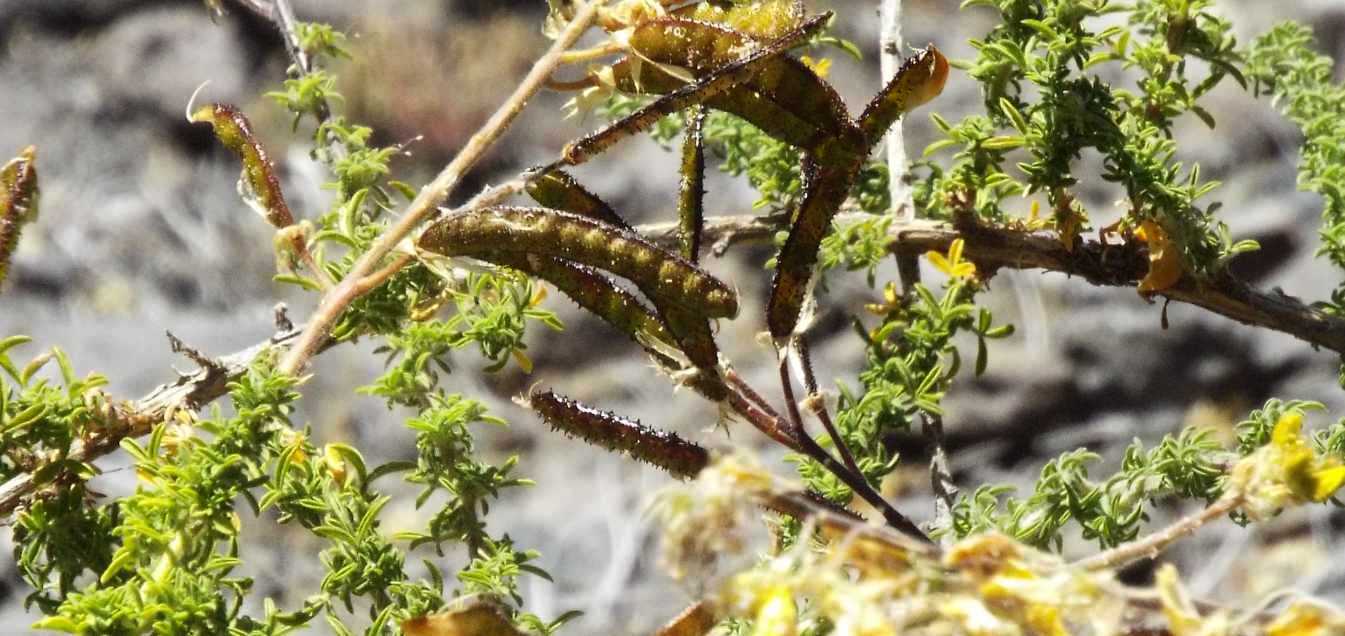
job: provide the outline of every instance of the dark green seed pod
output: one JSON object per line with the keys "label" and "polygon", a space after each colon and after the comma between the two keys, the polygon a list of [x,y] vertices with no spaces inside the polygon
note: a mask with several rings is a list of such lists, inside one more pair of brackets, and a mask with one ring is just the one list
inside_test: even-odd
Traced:
{"label": "dark green seed pod", "polygon": [[273,226],[279,230],[294,225],[294,219],[286,203],[272,164],[264,148],[257,139],[246,116],[237,107],[227,104],[205,105],[190,115],[189,120],[193,122],[211,124],[218,139],[224,146],[239,156],[243,164],[242,176],[240,180],[247,202]]}
{"label": "dark green seed pod", "polygon": [[577,165],[600,153],[620,140],[648,129],[665,116],[704,102],[752,78],[795,43],[818,32],[830,17],[829,12],[806,21],[798,28],[765,46],[756,47],[738,61],[722,66],[708,73],[698,82],[686,85],[670,92],[625,118],[614,123],[567,146],[562,153],[563,161],[570,165]]}
{"label": "dark green seed pod", "polygon": [[827,161],[822,161],[810,154],[805,154],[803,171],[806,185],[806,195],[797,212],[787,239],[779,254],[767,311],[768,324],[771,335],[778,340],[790,336],[797,324],[822,241],[829,230],[833,218],[847,196],[862,164],[863,156],[855,153],[855,149],[862,146],[858,139],[859,131],[852,128],[851,139],[837,139],[833,145],[824,145],[817,153]]}
{"label": "dark green seed pod", "polygon": [[[704,100],[705,107],[736,115],[758,127],[770,136],[797,147],[810,147],[820,138],[819,127],[800,118],[749,88],[738,86]],[[632,75],[631,65],[628,60],[622,60],[613,66],[617,89],[625,93],[642,94],[664,94],[681,88],[686,83],[656,67],[646,64],[642,66],[638,84]]]}
{"label": "dark green seed pod", "polygon": [[717,352],[707,320],[683,317],[675,323],[685,334],[679,338],[673,336],[665,326],[666,321],[651,310],[639,299],[598,270],[561,259],[540,255],[496,250],[469,255],[481,260],[512,268],[553,284],[581,307],[591,312],[629,336],[669,373],[679,373],[683,365],[645,338],[652,338],[665,343],[668,347],[683,350],[689,358],[710,364],[687,382],[690,387],[712,401],[719,401],[727,397],[727,390],[720,379],[716,368]]}
{"label": "dark green seed pod", "polygon": [[937,48],[931,45],[905,61],[896,75],[871,102],[859,119],[859,124],[864,133],[869,146],[875,145],[899,117],[939,95],[942,91],[949,73],[949,63]]}
{"label": "dark green seed pod", "polygon": [[0,285],[6,279],[10,261],[16,249],[24,225],[36,219],[38,208],[39,192],[35,162],[36,147],[28,146],[15,158],[0,168]]}
{"label": "dark green seed pod", "polygon": [[704,107],[695,107],[689,112],[684,133],[684,141],[682,150],[681,179],[679,195],[679,222],[681,251],[684,257],[694,263],[698,263],[704,222],[703,198],[705,193],[704,184],[704,174],[705,164],[703,130],[706,115]]}
{"label": "dark green seed pod", "polygon": [[560,258],[606,270],[631,281],[658,306],[678,306],[707,318],[734,317],[738,310],[736,293],[725,284],[687,260],[651,243],[630,231],[581,216],[542,208],[497,207],[465,212],[444,218],[428,228],[418,241],[421,248],[448,256],[473,256],[492,251],[528,252]]}
{"label": "dark green seed pod", "polygon": [[607,204],[576,181],[571,175],[560,169],[553,169],[529,181],[526,187],[526,191],[532,199],[544,207],[563,211],[599,220],[624,229],[631,229],[628,223]]}
{"label": "dark green seed pod", "polygon": [[557,430],[610,450],[624,453],[635,459],[663,469],[680,478],[693,478],[708,464],[709,454],[703,447],[682,439],[675,434],[646,427],[637,422],[606,411],[598,410],[550,391],[532,393],[529,397],[529,404],[553,430]]}
{"label": "dark green seed pod", "polygon": [[[666,17],[644,23],[635,29],[631,37],[631,47],[640,57],[661,64],[669,64],[687,68],[700,78],[734,61],[745,51],[756,47],[757,40],[723,25],[676,17]],[[763,65],[743,86],[769,100],[800,120],[812,123],[824,135],[833,134],[850,121],[844,102],[832,87],[801,62],[786,55],[779,55]]]}
{"label": "dark green seed pod", "polygon": [[672,345],[677,344],[658,316],[633,294],[623,288],[610,278],[593,268],[552,257],[518,252],[494,251],[473,255],[475,258],[510,267],[550,283],[581,307],[591,312],[638,342],[640,334],[647,335]]}

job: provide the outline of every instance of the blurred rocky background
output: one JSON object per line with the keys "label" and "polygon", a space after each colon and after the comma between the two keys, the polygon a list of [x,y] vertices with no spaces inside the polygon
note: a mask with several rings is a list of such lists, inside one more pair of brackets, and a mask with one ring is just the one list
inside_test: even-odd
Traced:
{"label": "blurred rocky background", "polygon": [[[272,333],[272,306],[285,301],[296,321],[310,312],[314,298],[272,283],[271,231],[236,197],[237,162],[182,116],[188,97],[206,79],[205,100],[237,102],[251,116],[283,174],[295,214],[313,217],[329,203],[324,171],[307,155],[306,128],[292,135],[288,116],[261,94],[278,86],[288,61],[271,26],[237,9],[213,23],[199,0],[0,0],[0,155],[37,144],[43,192],[41,221],[26,232],[0,306],[0,334],[29,333],[39,346],[62,345],[82,372],[104,372],[115,396],[138,397],[192,364],[169,353],[165,330],[215,356],[243,348]],[[947,422],[957,482],[968,489],[991,480],[1029,484],[1047,458],[1083,445],[1104,456],[1092,474],[1107,476],[1133,438],[1152,442],[1188,423],[1199,422],[1230,436],[1233,424],[1270,396],[1318,400],[1345,415],[1333,357],[1287,336],[1243,326],[1186,305],[1168,307],[1168,329],[1160,328],[1160,307],[1125,289],[1098,289],[1060,275],[1008,271],[995,278],[987,302],[1019,332],[994,346],[987,375],[960,381],[949,396]],[[658,570],[654,535],[643,511],[666,476],[549,432],[509,400],[535,382],[721,447],[748,444],[778,459],[749,428],[713,432],[716,413],[693,394],[673,392],[622,339],[556,297],[567,332],[531,334],[536,371],[482,374],[471,351],[458,355],[450,388],[487,400],[512,426],[479,434],[493,456],[521,455],[519,472],[541,484],[493,505],[490,526],[543,553],[541,563],[557,581],[527,580],[523,590],[531,608],[545,618],[573,608],[586,612],[567,633],[639,633],[670,616],[692,597]],[[305,0],[294,2],[301,20],[327,21],[352,34],[354,61],[337,64],[346,115],[376,128],[378,142],[391,145],[423,134],[394,165],[400,179],[420,185],[451,157],[543,49],[543,0]],[[1254,284],[1310,299],[1324,298],[1340,275],[1314,259],[1320,201],[1295,189],[1296,131],[1264,103],[1226,86],[1205,103],[1221,124],[1212,132],[1193,119],[1177,131],[1183,157],[1226,184],[1216,195],[1236,236],[1260,240],[1264,250],[1237,263]],[[1345,516],[1319,506],[1248,532],[1224,521],[1171,553],[1200,596],[1245,605],[1282,586],[1345,601],[1345,568],[1338,559]],[[312,424],[315,442],[350,441],[375,462],[411,456],[411,435],[380,402],[351,394],[382,370],[367,342],[330,351],[316,361],[299,420]],[[677,180],[674,157],[642,138],[577,172],[580,178],[635,222],[670,218]],[[315,538],[265,519],[246,519],[245,574],[256,578],[255,594],[294,608],[321,577]],[[560,119],[561,95],[544,95],[471,177],[458,197],[552,157],[565,142],[599,123]],[[1345,54],[1345,2],[1228,0],[1222,3],[1244,42],[1282,18],[1312,23],[1327,54]],[[822,324],[816,355],[822,376],[853,383],[861,361],[845,327],[845,315],[878,294],[858,275],[833,275]],[[993,17],[946,0],[907,0],[905,34],[911,43],[935,42],[953,57],[970,57],[967,39],[985,34]],[[754,384],[773,388],[771,354],[756,343],[763,311],[749,303],[739,320],[722,326],[720,343]],[[902,509],[923,520],[931,514],[920,443],[910,440],[903,477],[891,485]],[[764,299],[766,252],[757,248],[710,263],[750,298]],[[853,109],[866,102],[880,84],[875,53],[861,63],[836,55],[833,75]],[[838,33],[876,52],[876,1],[810,2],[841,11]],[[21,607],[25,589],[8,557],[0,561],[0,622],[5,633],[21,633],[34,618]],[[710,183],[709,207],[715,214],[746,211],[754,198],[744,184],[717,174]],[[974,84],[956,75],[935,107],[951,120],[981,106]],[[1117,216],[1116,190],[1099,181],[1082,187],[1097,226]],[[103,491],[116,495],[135,487],[123,457],[104,459]],[[425,519],[405,496],[383,514],[389,532],[414,527]],[[914,153],[935,138],[924,110],[909,121],[907,147]],[[1181,513],[1160,506],[1155,525]],[[1147,567],[1126,574],[1146,581]]]}

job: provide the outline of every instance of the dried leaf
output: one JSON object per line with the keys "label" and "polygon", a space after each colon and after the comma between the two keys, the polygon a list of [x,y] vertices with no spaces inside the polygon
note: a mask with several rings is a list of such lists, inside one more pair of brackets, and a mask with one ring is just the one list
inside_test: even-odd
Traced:
{"label": "dried leaf", "polygon": [[1179,250],[1171,241],[1162,226],[1150,220],[1144,220],[1134,236],[1148,245],[1149,255],[1149,269],[1144,278],[1139,282],[1138,291],[1143,294],[1158,292],[1171,288],[1182,278],[1183,270]]}
{"label": "dried leaf", "polygon": [[400,626],[405,636],[526,636],[525,632],[518,629],[510,619],[511,609],[501,601],[488,595],[474,595],[455,600],[448,611],[423,616],[403,621]]}
{"label": "dried leaf", "polygon": [[710,632],[719,621],[709,603],[702,601],[689,606],[656,632],[655,636],[704,636]]}

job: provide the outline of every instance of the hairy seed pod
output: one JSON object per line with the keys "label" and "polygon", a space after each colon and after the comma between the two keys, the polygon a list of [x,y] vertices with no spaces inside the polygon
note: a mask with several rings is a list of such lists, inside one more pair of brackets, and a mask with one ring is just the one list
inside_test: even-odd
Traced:
{"label": "hairy seed pod", "polygon": [[718,364],[718,352],[708,320],[703,316],[699,316],[675,306],[659,306],[658,309],[666,326],[690,361],[698,368],[714,370]]}
{"label": "hairy seed pod", "polygon": [[[899,117],[939,95],[942,91],[949,73],[949,62],[932,44],[905,61],[895,76],[869,104],[859,119],[859,123],[869,146],[875,146]],[[895,179],[900,175],[891,175]]]}
{"label": "hairy seed pod", "polygon": [[[711,109],[733,114],[751,123],[773,138],[797,147],[808,147],[815,144],[820,135],[818,126],[802,119],[779,105],[751,90],[740,86],[706,99],[703,104]],[[686,83],[655,66],[645,65],[641,66],[637,83],[630,60],[624,58],[613,66],[616,89],[625,93],[662,95],[683,87]]]}
{"label": "hairy seed pod", "polygon": [[851,128],[847,137],[835,139],[831,144],[824,144],[816,154],[805,153],[803,168],[806,190],[805,197],[796,214],[787,239],[778,256],[767,314],[769,331],[776,340],[790,336],[796,327],[806,296],[822,240],[828,232],[832,220],[845,199],[862,165],[864,156],[857,153],[863,146],[857,129]]}
{"label": "hairy seed pod", "polygon": [[657,315],[638,298],[601,272],[590,267],[543,255],[501,251],[494,251],[473,255],[475,258],[510,267],[550,283],[581,307],[591,312],[638,342],[643,334],[670,344],[677,344]]}
{"label": "hairy seed pod", "polygon": [[[648,22],[636,28],[631,37],[631,49],[641,58],[660,64],[674,65],[687,68],[699,78],[735,61],[734,57],[755,46],[757,41],[745,34],[722,25],[674,17],[668,17]],[[771,101],[801,120],[810,122],[825,134],[833,133],[851,120],[843,101],[833,88],[800,61],[786,55],[780,55],[769,60],[737,90],[748,89]]]}
{"label": "hairy seed pod", "polygon": [[36,219],[40,193],[38,186],[35,158],[36,148],[28,145],[19,155],[0,168],[0,285],[6,279],[10,261],[16,249],[24,225]]}
{"label": "hairy seed pod", "polygon": [[689,112],[684,133],[684,141],[682,150],[681,179],[679,195],[679,219],[680,243],[683,256],[693,263],[698,263],[704,222],[703,198],[705,193],[704,184],[705,161],[703,131],[706,114],[704,107],[697,106]]}
{"label": "hairy seed pod", "polygon": [[417,242],[421,248],[447,256],[472,256],[491,251],[528,252],[565,259],[605,270],[631,281],[657,305],[679,306],[707,318],[734,317],[738,310],[736,293],[721,281],[683,258],[651,243],[633,232],[578,215],[541,208],[497,207],[459,213],[440,220],[427,229]]}
{"label": "hairy seed pod", "polygon": [[227,104],[215,104],[204,106],[192,113],[188,120],[197,123],[210,123],[218,140],[227,148],[239,156],[243,164],[239,185],[245,201],[275,228],[282,229],[294,224],[294,219],[284,199],[274,167],[262,145],[258,141],[247,118],[237,107]]}
{"label": "hairy seed pod", "polygon": [[670,92],[625,118],[566,146],[562,153],[563,161],[570,165],[578,165],[607,149],[621,139],[647,130],[664,116],[701,103],[752,78],[795,43],[818,32],[830,17],[831,13],[825,13],[806,21],[799,27],[767,45],[758,47],[738,61],[722,66],[707,74],[698,82],[686,85]]}
{"label": "hairy seed pod", "polygon": [[692,478],[708,464],[709,454],[703,447],[682,439],[675,434],[646,427],[637,422],[612,413],[596,409],[550,391],[532,393],[529,397],[529,404],[553,430],[561,431],[612,451],[622,452],[635,459],[663,469],[680,478]]}
{"label": "hairy seed pod", "polygon": [[691,4],[678,11],[674,11],[673,15],[705,22],[720,24],[758,39],[772,39],[795,27],[803,18],[804,10],[802,0],[759,0],[751,3],[722,3],[704,2]]}
{"label": "hairy seed pod", "polygon": [[542,206],[595,219],[629,230],[631,226],[607,204],[580,184],[568,173],[559,169],[553,169],[528,182],[526,190],[530,197]]}

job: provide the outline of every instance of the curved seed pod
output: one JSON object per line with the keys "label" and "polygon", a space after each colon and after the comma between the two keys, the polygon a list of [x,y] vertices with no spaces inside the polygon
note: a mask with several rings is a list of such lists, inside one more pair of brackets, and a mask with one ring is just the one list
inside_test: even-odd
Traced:
{"label": "curved seed pod", "polygon": [[[704,105],[709,108],[733,114],[751,123],[772,137],[798,147],[811,147],[820,136],[819,127],[812,122],[806,121],[777,104],[751,90],[736,87],[704,100]],[[654,66],[645,65],[641,69],[638,83],[634,78],[630,60],[623,60],[616,63],[613,68],[616,89],[622,92],[636,94],[665,94],[676,90],[686,85],[683,81]]]}
{"label": "curved seed pod", "polygon": [[602,221],[626,229],[631,229],[630,225],[607,204],[576,181],[571,175],[560,169],[553,169],[528,182],[525,189],[533,200],[545,207],[572,213]]}
{"label": "curved seed pod", "polygon": [[[750,50],[758,42],[746,34],[722,25],[675,17],[668,17],[646,22],[635,29],[630,40],[631,48],[639,57],[656,63],[686,67],[698,76],[703,76],[734,62],[743,50]],[[786,55],[779,55],[766,63],[743,84],[802,120],[810,122],[825,132],[833,133],[851,120],[844,103],[832,87],[801,62]]]}
{"label": "curved seed pod", "polygon": [[496,251],[472,256],[509,267],[549,282],[583,308],[591,312],[638,342],[641,333],[673,345],[677,344],[657,315],[635,296],[595,269],[553,257],[515,252]]}
{"label": "curved seed pod", "polygon": [[949,62],[932,44],[906,60],[895,76],[869,104],[859,119],[859,123],[869,146],[875,145],[899,117],[939,95],[942,91],[949,73]]}
{"label": "curved seed pod", "polygon": [[550,391],[532,393],[529,397],[529,404],[551,428],[613,451],[622,452],[635,459],[663,469],[680,478],[693,478],[708,464],[709,454],[703,447],[682,439],[675,434],[646,427],[637,422],[606,411],[598,410]]}
{"label": "curved seed pod", "polygon": [[679,224],[682,255],[693,263],[698,263],[704,222],[703,198],[704,194],[704,174],[705,164],[703,130],[706,113],[703,107],[697,106],[690,111],[684,133],[681,168],[681,180],[679,196]]}
{"label": "curved seed pod", "polygon": [[861,132],[851,127],[850,134],[823,145],[816,154],[805,154],[803,168],[807,193],[796,215],[787,239],[779,254],[767,311],[768,324],[771,335],[778,340],[790,336],[796,327],[806,296],[822,240],[830,228],[831,221],[849,193],[850,186],[857,176],[863,161]]}
{"label": "curved seed pod", "polygon": [[832,14],[825,13],[806,21],[797,28],[769,44],[751,49],[751,53],[737,61],[720,67],[708,73],[697,83],[685,85],[670,92],[627,117],[566,146],[562,154],[563,161],[570,165],[577,165],[600,153],[621,139],[641,132],[651,127],[664,116],[703,102],[752,78],[796,42],[814,34],[822,28]]}
{"label": "curved seed pod", "polygon": [[24,225],[35,220],[38,212],[39,192],[35,162],[36,147],[28,146],[21,151],[19,155],[0,168],[0,285],[5,281],[10,261],[16,248]]}
{"label": "curved seed pod", "polygon": [[737,297],[733,290],[707,272],[677,255],[653,244],[632,232],[578,215],[541,208],[498,207],[469,211],[444,218],[429,227],[417,242],[421,248],[448,256],[471,256],[494,251],[526,252],[561,258],[606,270],[631,281],[657,305],[679,306],[708,318],[735,317],[738,310]]}
{"label": "curved seed pod", "polygon": [[285,201],[273,166],[265,150],[258,141],[247,118],[237,107],[227,104],[204,105],[187,118],[194,123],[208,123],[212,125],[215,135],[223,145],[241,158],[243,165],[239,186],[245,202],[278,230],[294,224],[293,217]]}

